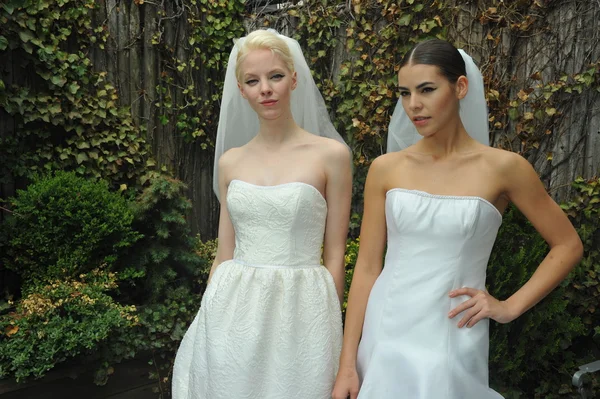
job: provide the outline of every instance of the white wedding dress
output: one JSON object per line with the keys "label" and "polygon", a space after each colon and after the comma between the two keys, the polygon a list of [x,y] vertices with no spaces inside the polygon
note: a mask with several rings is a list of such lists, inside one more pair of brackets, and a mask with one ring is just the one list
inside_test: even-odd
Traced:
{"label": "white wedding dress", "polygon": [[226,202],[235,233],[234,259],[222,263],[216,269],[202,299],[200,310],[183,339],[175,360],[172,389],[174,399],[280,399],[285,398],[330,399],[337,371],[342,339],[341,310],[332,276],[320,261],[328,205],[316,187],[298,182],[272,186],[259,186],[233,179],[229,185]]}
{"label": "white wedding dress", "polygon": [[503,397],[488,387],[489,319],[480,320],[473,328],[457,328],[463,313],[450,320],[447,315],[449,311],[470,297],[449,298],[448,293],[455,288],[468,287],[484,290],[487,264],[502,218],[498,210],[489,202],[479,197],[433,195],[416,190],[392,189],[387,194],[385,207],[388,241],[384,268],[373,287],[369,298],[358,355],[358,370],[362,383],[358,399],[495,399]]}

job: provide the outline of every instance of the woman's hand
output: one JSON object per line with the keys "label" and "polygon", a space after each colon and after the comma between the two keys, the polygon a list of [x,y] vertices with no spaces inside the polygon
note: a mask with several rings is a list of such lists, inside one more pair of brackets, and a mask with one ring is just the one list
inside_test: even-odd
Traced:
{"label": "woman's hand", "polygon": [[358,397],[359,387],[359,378],[355,367],[348,367],[339,370],[337,376],[332,394],[332,399],[348,399],[346,398],[355,399]]}
{"label": "woman's hand", "polygon": [[485,318],[489,318],[501,323],[507,323],[515,319],[516,317],[506,302],[498,300],[485,291],[479,290],[472,288],[465,287],[451,291],[448,295],[452,298],[459,296],[466,295],[472,297],[449,312],[449,318],[453,318],[461,312],[466,311],[466,312],[458,324],[459,329],[465,326],[473,327],[476,323]]}

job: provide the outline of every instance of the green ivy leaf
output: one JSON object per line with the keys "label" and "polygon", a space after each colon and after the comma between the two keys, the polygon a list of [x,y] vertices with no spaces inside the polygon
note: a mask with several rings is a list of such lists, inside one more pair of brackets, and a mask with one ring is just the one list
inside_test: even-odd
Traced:
{"label": "green ivy leaf", "polygon": [[404,14],[398,21],[398,25],[403,26],[409,26],[413,16],[413,14],[406,13],[408,14]]}
{"label": "green ivy leaf", "polygon": [[12,1],[10,2],[2,5],[2,6],[6,12],[10,15],[12,15],[16,6],[16,2]]}
{"label": "green ivy leaf", "polygon": [[59,103],[55,103],[48,107],[48,112],[54,115],[61,113],[62,111],[61,105]]}
{"label": "green ivy leaf", "polygon": [[76,157],[77,163],[80,164],[83,162],[88,160],[89,159],[86,153],[85,152],[81,152],[76,155]]}
{"label": "green ivy leaf", "polygon": [[76,94],[80,87],[78,83],[76,82],[72,82],[68,87],[71,94]]}
{"label": "green ivy leaf", "polygon": [[22,29],[24,30],[19,31],[19,36],[21,40],[25,43],[26,43],[35,38],[35,36],[32,31],[31,31],[27,29]]}
{"label": "green ivy leaf", "polygon": [[60,87],[63,87],[66,82],[67,81],[65,77],[56,75],[54,75],[53,77],[52,75],[51,82],[54,84]]}
{"label": "green ivy leaf", "polygon": [[8,46],[8,39],[7,41],[6,37],[0,35],[0,51],[1,51],[5,50]]}
{"label": "green ivy leaf", "polygon": [[29,54],[33,54],[33,48],[31,44],[29,43],[23,43],[22,46],[25,51]]}

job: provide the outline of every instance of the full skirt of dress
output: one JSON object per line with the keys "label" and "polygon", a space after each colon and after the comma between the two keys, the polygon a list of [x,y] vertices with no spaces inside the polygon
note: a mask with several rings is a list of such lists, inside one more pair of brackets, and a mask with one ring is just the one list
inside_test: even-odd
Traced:
{"label": "full skirt of dress", "polygon": [[174,399],[278,399],[282,398],[329,399],[337,371],[342,339],[342,327],[340,306],[332,276],[324,266],[290,267],[259,267],[230,259],[217,267],[202,299],[200,309],[181,342],[175,362],[172,387]]}

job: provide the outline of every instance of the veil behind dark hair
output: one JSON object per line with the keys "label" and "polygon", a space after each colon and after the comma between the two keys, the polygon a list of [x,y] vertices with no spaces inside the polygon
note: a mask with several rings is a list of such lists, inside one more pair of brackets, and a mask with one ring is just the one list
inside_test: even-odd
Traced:
{"label": "veil behind dark hair", "polygon": [[[469,83],[468,93],[464,98],[460,100],[460,118],[468,134],[473,138],[485,145],[489,145],[489,130],[487,105],[485,95],[483,78],[479,70],[470,56],[462,50],[456,51],[463,61],[466,70],[461,75],[466,75]],[[397,103],[391,119],[388,131],[387,148],[388,153],[404,149],[416,143],[421,137],[411,120],[406,113],[400,99]],[[414,59],[410,60],[412,64],[421,64]],[[442,67],[439,68],[443,71]]]}

